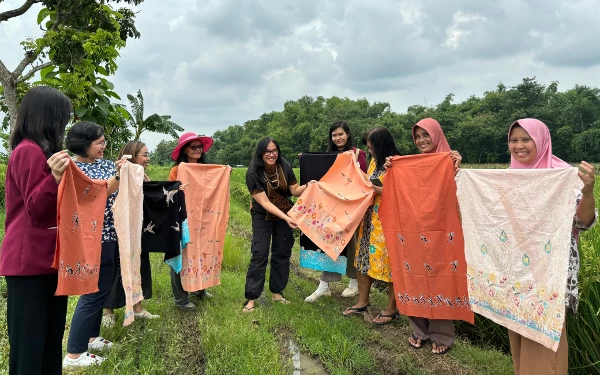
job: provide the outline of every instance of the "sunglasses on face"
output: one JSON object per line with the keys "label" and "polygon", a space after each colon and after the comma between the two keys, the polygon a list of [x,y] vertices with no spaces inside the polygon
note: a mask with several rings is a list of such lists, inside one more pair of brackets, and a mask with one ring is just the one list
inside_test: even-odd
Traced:
{"label": "sunglasses on face", "polygon": [[194,151],[198,151],[198,150],[202,151],[203,150],[203,146],[201,145],[192,145],[188,147],[190,148],[189,149],[193,150]]}

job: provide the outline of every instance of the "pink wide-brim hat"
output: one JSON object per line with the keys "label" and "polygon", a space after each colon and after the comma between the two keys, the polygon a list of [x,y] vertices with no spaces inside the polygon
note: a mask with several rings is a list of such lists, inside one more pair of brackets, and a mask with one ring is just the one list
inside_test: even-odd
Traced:
{"label": "pink wide-brim hat", "polygon": [[179,157],[181,149],[191,142],[195,140],[201,141],[203,148],[203,153],[207,152],[213,144],[213,139],[209,137],[201,135],[201,136],[194,134],[196,133],[188,132],[190,133],[185,133],[181,135],[179,139],[178,144],[173,151],[171,155],[172,160],[176,161]]}

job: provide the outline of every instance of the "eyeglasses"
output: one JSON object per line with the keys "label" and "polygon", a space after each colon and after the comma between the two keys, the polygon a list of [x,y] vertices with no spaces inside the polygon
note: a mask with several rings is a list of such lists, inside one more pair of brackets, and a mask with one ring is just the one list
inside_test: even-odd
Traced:
{"label": "eyeglasses", "polygon": [[136,155],[136,156],[147,157],[149,156],[149,153],[146,152],[146,153]]}
{"label": "eyeglasses", "polygon": [[203,146],[201,145],[192,145],[188,147],[190,148],[189,149],[193,150],[194,151],[203,150]]}
{"label": "eyeglasses", "polygon": [[278,154],[278,150],[276,149],[274,150],[265,150],[264,154],[267,155],[276,155]]}
{"label": "eyeglasses", "polygon": [[101,140],[103,141],[94,142],[94,144],[102,146],[106,145],[106,140]]}

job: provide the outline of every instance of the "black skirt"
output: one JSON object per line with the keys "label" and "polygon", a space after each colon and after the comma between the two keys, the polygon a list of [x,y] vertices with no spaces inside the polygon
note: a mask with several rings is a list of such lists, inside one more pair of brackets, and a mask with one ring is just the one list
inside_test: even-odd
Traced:
{"label": "black skirt", "polygon": [[[115,273],[111,290],[104,305],[104,308],[113,309],[123,308],[126,304],[126,299],[124,289],[122,283],[120,261],[117,257],[116,262]],[[144,299],[145,300],[152,298],[152,279],[149,253],[145,253],[141,252],[141,264],[140,268],[142,291]]]}

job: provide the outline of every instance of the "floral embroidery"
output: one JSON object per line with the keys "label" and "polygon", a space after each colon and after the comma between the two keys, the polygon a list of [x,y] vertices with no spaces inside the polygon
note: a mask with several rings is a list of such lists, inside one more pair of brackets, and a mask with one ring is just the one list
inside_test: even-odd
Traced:
{"label": "floral embroidery", "polygon": [[507,240],[508,239],[507,234],[505,230],[502,230],[499,238],[502,243],[505,243]]}
{"label": "floral embroidery", "polygon": [[328,212],[321,210],[317,210],[317,203],[313,201],[304,204],[301,199],[291,211],[297,214],[303,215],[301,221],[312,230],[312,233],[318,236],[320,240],[330,245],[337,254],[340,254],[346,246],[346,240],[343,238],[345,233],[337,223],[337,218],[329,216]]}
{"label": "floral embroidery", "polygon": [[524,253],[522,258],[522,262],[524,266],[529,266],[531,261],[530,258],[527,254],[528,253]]}
{"label": "floral embroidery", "polygon": [[546,254],[550,254],[552,249],[551,243],[549,240],[544,247],[544,250]]}

